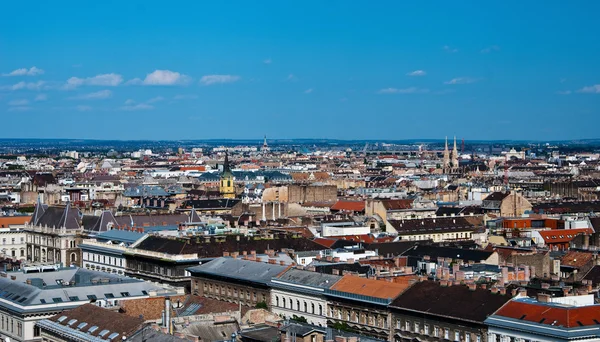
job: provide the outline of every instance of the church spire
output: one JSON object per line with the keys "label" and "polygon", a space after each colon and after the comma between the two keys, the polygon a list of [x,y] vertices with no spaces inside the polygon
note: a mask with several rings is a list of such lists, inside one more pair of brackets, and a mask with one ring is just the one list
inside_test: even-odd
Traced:
{"label": "church spire", "polygon": [[228,151],[226,150],[224,163],[223,168],[223,172],[230,172],[230,166],[228,156]]}
{"label": "church spire", "polygon": [[443,154],[443,170],[444,172],[448,172],[450,164],[450,157],[448,147],[448,139],[446,135],[445,144],[445,148]]}

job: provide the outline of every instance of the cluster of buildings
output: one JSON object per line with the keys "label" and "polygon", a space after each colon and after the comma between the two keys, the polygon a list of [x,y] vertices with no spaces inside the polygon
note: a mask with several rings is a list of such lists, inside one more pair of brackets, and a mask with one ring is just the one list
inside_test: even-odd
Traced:
{"label": "cluster of buildings", "polygon": [[593,152],[563,154],[547,146],[466,153],[455,141],[451,152],[446,141],[442,148],[389,145],[363,149],[268,146],[266,138],[261,146],[200,147],[187,151],[80,152],[69,151],[53,156],[0,156],[0,254],[4,271],[0,272],[0,339],[22,341],[92,341],[124,339],[146,341],[331,341],[542,341],[600,341],[600,260],[597,253],[600,247],[600,162]]}

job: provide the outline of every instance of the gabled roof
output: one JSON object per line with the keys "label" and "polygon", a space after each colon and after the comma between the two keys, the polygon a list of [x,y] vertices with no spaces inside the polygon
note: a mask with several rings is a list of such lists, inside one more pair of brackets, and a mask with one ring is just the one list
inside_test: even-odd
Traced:
{"label": "gabled roof", "polygon": [[196,211],[194,207],[190,212],[189,217],[189,223],[198,223],[202,222],[202,221]]}
{"label": "gabled roof", "polygon": [[386,210],[390,211],[395,210],[402,210],[411,209],[414,201],[413,199],[391,199],[387,200],[381,201]]}
{"label": "gabled roof", "polygon": [[40,198],[38,198],[33,214],[30,221],[30,224],[34,225],[38,225],[38,223],[40,219],[48,207],[48,205],[46,204],[42,204]]}
{"label": "gabled roof", "polygon": [[506,197],[510,195],[510,193],[508,192],[493,192],[485,198],[483,199],[486,201],[501,201],[505,199]]}
{"label": "gabled roof", "polygon": [[115,218],[111,211],[105,210],[98,216],[88,215],[84,215],[82,219],[82,224],[85,230],[89,232],[105,232],[109,230],[109,227],[117,227],[118,223]]}
{"label": "gabled roof", "polygon": [[80,227],[79,220],[80,222],[80,213],[78,208],[72,208],[69,202],[66,206],[54,206],[48,207],[40,218],[37,223],[38,226],[43,226],[59,228],[74,229],[79,229]]}
{"label": "gabled roof", "polygon": [[542,325],[553,326],[568,328],[576,328],[584,326],[597,326],[600,321],[600,305],[579,306],[579,307],[559,305],[551,303],[542,303],[536,302],[530,299],[520,299],[511,301],[497,311],[494,316],[499,316]]}
{"label": "gabled roof", "polygon": [[400,310],[407,310],[425,314],[441,316],[481,323],[490,315],[500,308],[513,297],[509,295],[502,295],[498,293],[494,294],[490,290],[478,288],[471,290],[466,286],[462,285],[447,286],[445,287],[434,281],[425,281],[416,283],[398,297],[390,306]]}

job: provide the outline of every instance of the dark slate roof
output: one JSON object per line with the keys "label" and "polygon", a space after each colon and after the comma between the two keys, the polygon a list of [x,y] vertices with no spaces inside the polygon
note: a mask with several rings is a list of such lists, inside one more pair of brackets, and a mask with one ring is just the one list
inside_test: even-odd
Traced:
{"label": "dark slate roof", "polygon": [[391,220],[387,221],[397,230],[399,236],[406,235],[444,233],[472,230],[475,230],[483,226],[483,216],[460,216],[456,217],[443,217],[418,219],[396,220]]}
{"label": "dark slate roof", "polygon": [[324,273],[315,272],[303,270],[295,269],[289,269],[289,270],[277,277],[276,280],[287,282],[295,284],[328,289],[343,277],[337,275],[332,275]]}
{"label": "dark slate roof", "polygon": [[408,250],[419,244],[426,244],[431,243],[431,240],[427,241],[399,241],[395,242],[375,243],[370,244],[366,245],[365,249],[369,250],[378,251],[378,255],[387,256],[396,256],[401,255]]}
{"label": "dark slate roof", "polygon": [[111,211],[106,210],[102,212],[100,216],[86,215],[82,216],[82,224],[85,230],[89,232],[105,232],[109,230],[114,227],[118,227],[118,223],[115,218]]}
{"label": "dark slate roof", "polygon": [[491,251],[475,250],[467,249],[446,247],[426,246],[417,245],[401,255],[420,257],[429,256],[433,262],[439,257],[463,260],[467,262],[472,261],[478,262],[484,260],[486,260],[495,252]]}
{"label": "dark slate roof", "polygon": [[582,202],[551,202],[535,204],[533,207],[533,211],[536,213],[555,214],[578,213],[600,212],[600,201],[590,201],[586,202],[580,201]]}
{"label": "dark slate roof", "polygon": [[115,218],[115,219],[119,226],[126,226],[130,227],[134,226],[138,227],[149,226],[157,226],[178,225],[181,223],[187,222],[189,219],[186,214],[175,214],[173,215],[133,215],[119,216]]}
{"label": "dark slate roof", "polygon": [[150,236],[143,240],[136,248],[170,254],[187,254],[198,253],[199,257],[204,258],[219,257],[223,255],[223,252],[238,252],[241,254],[245,251],[249,253],[253,250],[259,253],[269,249],[280,251],[283,249],[292,249],[297,252],[300,251],[323,250],[322,246],[306,238],[294,238],[284,232],[279,234],[274,234],[274,239],[269,239],[239,235],[211,236],[204,237],[178,238],[177,239],[157,236]]}
{"label": "dark slate roof", "polygon": [[123,196],[130,197],[160,197],[158,196],[167,197],[171,195],[163,188],[159,186],[151,186],[143,185],[141,186],[131,187],[124,190]]}
{"label": "dark slate roof", "polygon": [[594,265],[584,277],[583,280],[588,280],[592,281],[593,286],[596,287],[599,283],[600,285],[600,266],[596,265]]}
{"label": "dark slate roof", "polygon": [[399,310],[407,310],[426,314],[446,317],[480,323],[482,324],[485,319],[496,311],[512,298],[510,294],[505,295],[493,294],[490,290],[478,288],[474,290],[470,290],[467,286],[461,285],[449,286],[445,287],[436,282],[430,281],[417,282],[398,297],[390,306]]}
{"label": "dark slate roof", "polygon": [[493,192],[485,198],[483,199],[486,201],[501,201],[505,199],[506,197],[510,195],[510,193],[508,192]]}
{"label": "dark slate roof", "polygon": [[37,223],[38,226],[43,226],[59,228],[65,227],[67,229],[79,229],[80,227],[79,220],[80,222],[80,214],[79,209],[71,207],[71,206],[68,202],[66,206],[54,206],[48,207],[40,218]]}
{"label": "dark slate roof", "polygon": [[367,265],[363,265],[357,262],[351,264],[347,263],[324,263],[315,265],[315,271],[321,273],[329,274],[333,274],[333,270],[338,270],[340,275],[345,271],[362,275],[371,273],[371,266]]}
{"label": "dark slate roof", "polygon": [[204,264],[186,269],[194,275],[210,275],[262,284],[269,284],[272,278],[276,277],[288,268],[287,266],[233,258],[229,257],[221,257]]}
{"label": "dark slate roof", "polygon": [[42,204],[40,200],[38,198],[38,201],[36,205],[31,219],[30,224],[34,225],[38,225],[38,223],[40,219],[45,212],[48,207],[48,205],[46,204]]}
{"label": "dark slate roof", "polygon": [[49,184],[56,184],[57,182],[55,177],[50,173],[38,173],[34,175],[33,179],[33,183],[37,185],[37,186],[44,187],[48,185]]}
{"label": "dark slate roof", "polygon": [[211,199],[191,200],[185,201],[183,205],[184,208],[193,208],[201,210],[218,209],[230,209],[234,207],[241,200],[237,199],[228,199],[223,198],[219,199]]}

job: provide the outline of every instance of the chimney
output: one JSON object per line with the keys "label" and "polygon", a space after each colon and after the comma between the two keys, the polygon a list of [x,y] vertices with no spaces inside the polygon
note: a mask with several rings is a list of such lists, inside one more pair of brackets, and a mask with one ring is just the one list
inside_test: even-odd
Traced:
{"label": "chimney", "polygon": [[550,295],[546,294],[538,294],[537,297],[538,302],[541,302],[546,303],[550,302]]}
{"label": "chimney", "polygon": [[229,257],[230,255],[231,254],[227,251],[224,251],[223,253],[223,257]]}
{"label": "chimney", "polygon": [[446,280],[441,280],[440,282],[440,286],[445,287],[449,286],[448,285],[448,281]]}
{"label": "chimney", "polygon": [[491,289],[491,293],[496,294],[498,293],[498,288],[495,286],[494,285]]}
{"label": "chimney", "polygon": [[16,276],[12,275],[11,276],[11,280],[16,280]]}
{"label": "chimney", "polygon": [[354,258],[348,258],[346,262],[349,264],[354,264],[355,260]]}
{"label": "chimney", "polygon": [[333,275],[339,275],[339,270],[337,269],[333,269],[332,272]]}
{"label": "chimney", "polygon": [[280,262],[279,260],[279,264],[282,266],[285,266],[285,262],[286,261],[282,260]]}
{"label": "chimney", "polygon": [[506,289],[505,287],[501,287],[499,290],[500,295],[506,295]]}
{"label": "chimney", "polygon": [[256,251],[255,250],[251,250],[250,253],[252,255],[256,255]]}
{"label": "chimney", "polygon": [[277,264],[277,260],[273,259],[269,259],[268,262],[270,264]]}
{"label": "chimney", "polygon": [[243,251],[242,254],[243,256],[247,256],[248,252],[247,251]]}
{"label": "chimney", "polygon": [[474,291],[476,290],[476,285],[475,283],[471,283],[467,285],[469,289],[469,290]]}
{"label": "chimney", "polygon": [[340,262],[340,258],[338,257],[334,257],[333,260],[333,262],[337,262],[336,263]]}
{"label": "chimney", "polygon": [[487,285],[485,284],[481,284],[481,289],[487,289]]}
{"label": "chimney", "polygon": [[541,288],[546,290],[550,288],[550,284],[546,283],[542,283],[541,286]]}

